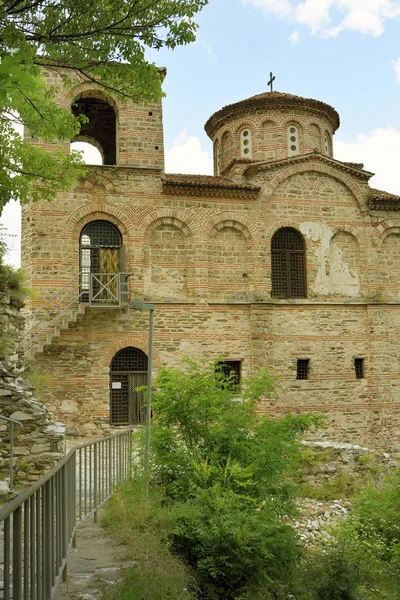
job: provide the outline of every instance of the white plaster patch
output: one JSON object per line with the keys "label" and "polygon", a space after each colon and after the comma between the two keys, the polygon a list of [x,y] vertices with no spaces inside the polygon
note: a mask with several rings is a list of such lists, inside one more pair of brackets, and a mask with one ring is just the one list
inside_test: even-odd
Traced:
{"label": "white plaster patch", "polygon": [[324,295],[337,295],[342,296],[355,297],[359,294],[360,286],[360,277],[358,271],[350,268],[346,261],[340,248],[331,246],[331,242],[334,236],[334,230],[329,226],[323,223],[313,222],[304,222],[299,225],[300,232],[308,239],[314,242],[321,242],[316,250],[316,262],[318,268],[314,284],[314,293]]}

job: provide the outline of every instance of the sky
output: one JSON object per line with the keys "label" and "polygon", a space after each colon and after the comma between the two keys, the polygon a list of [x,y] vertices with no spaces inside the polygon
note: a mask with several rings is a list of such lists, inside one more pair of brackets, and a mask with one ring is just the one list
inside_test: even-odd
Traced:
{"label": "sky", "polygon": [[[197,15],[198,35],[195,43],[169,51],[148,52],[149,60],[168,69],[163,88],[166,95],[163,106],[166,172],[212,174],[212,145],[204,130],[204,124],[213,113],[226,105],[266,91],[270,72],[275,74],[274,90],[322,100],[333,106],[340,113],[341,125],[333,140],[334,156],[337,160],[363,162],[366,169],[376,174],[370,181],[371,186],[400,195],[400,178],[398,165],[400,161],[400,0],[209,0],[209,4]],[[19,265],[19,208],[15,203],[5,209],[0,220],[10,233],[8,262]],[[93,154],[89,154],[88,162],[94,162]]]}

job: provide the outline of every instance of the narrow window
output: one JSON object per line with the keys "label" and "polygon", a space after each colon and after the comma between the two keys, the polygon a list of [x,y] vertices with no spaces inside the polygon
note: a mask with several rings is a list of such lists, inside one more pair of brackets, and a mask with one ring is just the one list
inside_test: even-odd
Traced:
{"label": "narrow window", "polygon": [[241,156],[244,158],[249,158],[249,160],[252,156],[252,146],[251,133],[249,129],[243,129],[240,135],[241,152]]}
{"label": "narrow window", "polygon": [[354,360],[354,364],[356,379],[363,379],[364,377],[364,358],[355,358]]}
{"label": "narrow window", "polygon": [[224,361],[216,363],[215,370],[218,375],[221,379],[226,381],[227,385],[225,386],[235,390],[240,384],[241,378],[241,361]]}
{"label": "narrow window", "polygon": [[309,359],[298,359],[297,362],[297,375],[296,379],[299,380],[307,380],[309,375]]}
{"label": "narrow window", "polygon": [[281,298],[307,298],[306,279],[306,272],[305,249],[303,237],[299,232],[291,228],[280,228],[273,236],[271,242],[271,265],[272,271],[271,275],[272,283],[272,287],[271,296]]}
{"label": "narrow window", "polygon": [[290,125],[288,129],[288,155],[290,156],[294,156],[299,154],[299,134],[298,129],[295,125]]}
{"label": "narrow window", "polygon": [[330,155],[330,139],[328,135],[329,134],[325,134],[324,141],[324,147],[325,153],[326,155]]}
{"label": "narrow window", "polygon": [[221,169],[220,166],[220,146],[219,141],[216,141],[215,146],[215,171],[217,176],[221,175],[220,174]]}

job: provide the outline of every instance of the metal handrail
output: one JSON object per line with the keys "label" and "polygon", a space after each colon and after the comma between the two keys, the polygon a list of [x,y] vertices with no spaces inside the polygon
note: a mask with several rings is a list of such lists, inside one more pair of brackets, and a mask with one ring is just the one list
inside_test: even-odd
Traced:
{"label": "metal handrail", "polygon": [[79,280],[80,282],[81,274],[83,273],[78,273],[80,274],[75,275],[68,283],[53,296],[43,305],[26,319],[26,323],[33,319],[34,318],[44,309],[63,293],[65,289],[67,289],[75,280]]}
{"label": "metal handrail", "polygon": [[78,525],[92,514],[96,518],[98,508],[111,496],[116,485],[130,478],[132,473],[132,428],[111,436],[75,447],[56,465],[39,480],[8,503],[0,512],[0,523],[3,527],[4,552],[0,562],[0,570],[3,574],[3,583],[0,587],[3,591],[2,600],[52,600],[57,586],[66,572],[68,550],[76,545],[76,530]]}
{"label": "metal handrail", "polygon": [[14,492],[14,424],[18,424],[23,429],[23,425],[20,421],[4,416],[0,416],[0,419],[4,420],[10,424],[10,456],[9,461],[10,475],[9,488],[10,492]]}
{"label": "metal handrail", "polygon": [[[109,274],[107,273],[99,274],[89,273],[90,279],[90,285],[88,289],[83,288],[83,276],[88,274],[81,272],[75,276],[60,290],[35,312],[27,318],[27,323],[34,320],[34,324],[26,331],[22,337],[23,340],[30,336],[29,342],[26,342],[30,348],[38,337],[58,321],[68,310],[72,305],[80,303],[84,295],[89,294],[89,307],[104,307],[108,305],[99,300],[93,290],[93,278],[97,280],[103,288],[110,292],[109,283],[105,285],[98,279],[98,275],[106,275],[110,277],[116,278],[117,286],[117,295],[109,298],[108,306],[112,308],[121,307],[122,296],[128,296],[128,284],[127,280],[131,274],[123,272]],[[76,283],[72,289],[68,289]]]}

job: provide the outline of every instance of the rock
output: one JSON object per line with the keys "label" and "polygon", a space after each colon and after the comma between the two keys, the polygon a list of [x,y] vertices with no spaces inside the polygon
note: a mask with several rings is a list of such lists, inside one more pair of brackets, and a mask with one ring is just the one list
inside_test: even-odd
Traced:
{"label": "rock", "polygon": [[48,444],[34,444],[31,448],[31,452],[34,454],[46,452],[49,452],[50,449]]}
{"label": "rock", "polygon": [[28,421],[36,418],[35,417],[34,415],[25,413],[21,411],[15,411],[11,416],[10,418],[20,421]]}
{"label": "rock", "polygon": [[9,494],[10,491],[8,482],[6,481],[0,481],[0,497],[3,497]]}

